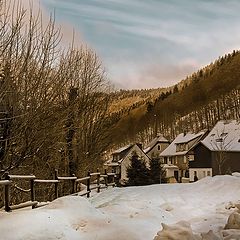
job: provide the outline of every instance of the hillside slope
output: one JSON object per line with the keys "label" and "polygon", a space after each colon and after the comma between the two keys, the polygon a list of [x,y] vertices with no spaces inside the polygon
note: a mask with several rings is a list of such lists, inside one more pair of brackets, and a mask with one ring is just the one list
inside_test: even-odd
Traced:
{"label": "hillside slope", "polygon": [[179,132],[184,130],[193,131],[197,131],[204,128],[211,128],[218,120],[222,119],[239,118],[239,97],[240,75],[240,54],[237,50],[232,53],[225,55],[214,62],[183,80],[178,84],[158,93],[158,96],[151,97],[142,99],[135,107],[129,108],[127,105],[123,110],[114,129],[113,139],[115,144],[121,144],[133,141],[141,141],[154,136],[158,132],[164,133],[167,137],[172,138]]}

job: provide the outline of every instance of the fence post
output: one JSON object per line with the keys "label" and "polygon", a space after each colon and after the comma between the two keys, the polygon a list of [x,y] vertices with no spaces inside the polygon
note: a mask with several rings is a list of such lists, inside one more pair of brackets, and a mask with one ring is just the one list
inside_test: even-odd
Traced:
{"label": "fence post", "polygon": [[114,183],[113,187],[115,187],[115,172],[112,168],[112,173],[114,173],[113,177],[112,178],[113,183]]}
{"label": "fence post", "polygon": [[97,192],[100,193],[100,174],[99,169],[97,169],[97,173],[99,173],[97,176],[97,186],[98,184]]}
{"label": "fence post", "polygon": [[[4,188],[4,195],[5,207],[5,211],[7,212],[11,211],[10,204],[10,185],[8,184],[6,184]],[[10,180],[10,178],[8,172],[6,172],[5,175],[5,180]]]}
{"label": "fence post", "polygon": [[[35,200],[35,194],[34,183],[34,179],[31,179],[30,182],[31,196],[31,201],[34,202]],[[33,210],[35,207],[35,205],[33,205],[32,208]]]}
{"label": "fence post", "polygon": [[87,198],[91,197],[90,196],[90,190],[91,192],[90,187],[90,181],[91,183],[90,179],[91,178],[90,170],[88,171],[88,175],[90,178],[88,179],[87,180]]}
{"label": "fence post", "polygon": [[104,172],[105,178],[104,176],[105,182],[106,187],[108,187],[108,179],[107,170],[106,168]]}
{"label": "fence post", "polygon": [[[55,199],[59,198],[58,197],[58,182],[56,182],[55,184],[54,182],[55,188]],[[59,170],[55,169],[55,180],[58,180],[58,171]]]}
{"label": "fence post", "polygon": [[[74,194],[75,192],[76,186],[75,188],[76,184],[75,185],[76,181],[74,178],[72,181],[72,187],[71,194]],[[75,174],[72,174],[73,177],[75,177]]]}

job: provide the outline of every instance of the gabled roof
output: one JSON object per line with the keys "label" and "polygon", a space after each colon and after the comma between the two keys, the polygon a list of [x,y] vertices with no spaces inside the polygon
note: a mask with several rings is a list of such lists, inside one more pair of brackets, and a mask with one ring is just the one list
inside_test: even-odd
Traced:
{"label": "gabled roof", "polygon": [[109,160],[108,166],[110,162],[112,162],[110,163],[116,162],[120,164],[129,153],[135,145],[139,148],[144,155],[149,159],[149,158],[143,150],[142,151],[141,144],[137,143],[129,145],[128,145],[117,150],[112,153],[112,155],[119,155],[119,160]]}
{"label": "gabled roof", "polygon": [[188,133],[184,135],[184,133],[179,134],[177,138],[178,138],[175,142],[175,144],[186,143],[187,143],[203,135],[206,131],[204,130],[196,134],[192,133]]}
{"label": "gabled roof", "polygon": [[127,155],[134,145],[135,144],[132,144],[125,146],[121,148],[120,148],[112,153],[113,156],[116,155],[120,156],[118,158],[118,160],[112,160],[113,162],[117,161],[121,159],[124,159],[126,155]]}
{"label": "gabled roof", "polygon": [[236,152],[240,152],[240,122],[236,120],[231,120],[227,121],[225,120],[221,120],[223,121],[218,121],[217,123],[207,136],[201,143],[211,151],[217,151]]}
{"label": "gabled roof", "polygon": [[187,154],[190,149],[186,151],[178,152],[176,150],[176,145],[180,143],[187,143],[191,141],[196,139],[196,140],[201,138],[207,131],[208,130],[204,130],[196,134],[190,133],[185,134],[183,133],[179,134],[174,140],[160,155],[161,156],[174,156],[183,155]]}
{"label": "gabled roof", "polygon": [[114,151],[112,154],[119,154],[128,149],[129,148],[130,148],[134,145],[131,144],[126,146],[125,146]]}
{"label": "gabled roof", "polygon": [[161,143],[169,143],[169,142],[163,135],[159,135],[151,141],[146,147],[144,150],[145,153],[148,153],[156,144]]}

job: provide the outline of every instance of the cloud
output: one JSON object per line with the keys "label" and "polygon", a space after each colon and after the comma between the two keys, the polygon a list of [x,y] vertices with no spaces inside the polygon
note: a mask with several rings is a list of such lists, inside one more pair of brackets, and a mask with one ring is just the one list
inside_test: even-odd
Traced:
{"label": "cloud", "polygon": [[[131,65],[130,70],[124,71],[114,76],[114,74],[111,76],[116,84],[116,88],[123,88],[131,89],[137,86],[141,89],[150,88],[166,87],[174,85],[176,82],[176,75],[179,81],[185,78],[185,77],[198,69],[199,65],[194,59],[187,59],[180,64],[160,64],[156,63],[154,64],[148,64],[146,63],[141,66],[137,65]],[[123,65],[119,66],[123,69],[130,69]]]}
{"label": "cloud", "polygon": [[179,81],[187,75],[216,59],[220,55],[222,55],[234,49],[240,48],[240,17],[238,10],[240,7],[240,1],[236,0],[221,1],[219,0],[203,0],[199,1],[183,0],[170,0],[166,1],[152,0],[147,1],[143,0],[67,0],[41,0],[41,3],[45,10],[49,12],[55,9],[57,22],[61,24],[66,39],[68,40],[74,27],[78,34],[79,44],[83,42],[87,42],[89,46],[95,49],[102,59],[108,70],[109,76],[116,85],[126,88],[159,87],[173,84]]}
{"label": "cloud", "polygon": [[[54,10],[55,9],[49,10],[45,8],[40,0],[6,0],[7,5],[8,4],[10,4],[10,12],[14,14],[13,15],[17,16],[17,12],[19,11],[19,8],[26,10],[24,19],[26,26],[29,20],[31,10],[33,14],[36,18],[40,13],[42,19],[42,23],[45,28],[48,24],[51,17],[52,19],[55,15]],[[70,24],[66,21],[62,22],[56,22],[56,30],[57,28],[61,29],[62,39],[62,43],[61,41],[62,46],[67,47],[71,45],[74,37],[74,44],[76,45],[80,45],[84,43],[84,42],[80,33],[78,30],[74,30],[74,28],[71,23]]]}

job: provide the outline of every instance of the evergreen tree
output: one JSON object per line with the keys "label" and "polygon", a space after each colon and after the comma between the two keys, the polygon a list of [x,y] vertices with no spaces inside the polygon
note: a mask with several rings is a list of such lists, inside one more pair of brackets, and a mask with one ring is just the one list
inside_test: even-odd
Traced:
{"label": "evergreen tree", "polygon": [[152,158],[150,162],[149,176],[149,180],[151,184],[156,184],[163,183],[164,181],[165,176],[165,172],[162,167],[161,164],[161,163],[159,158]]}
{"label": "evergreen tree", "polygon": [[177,93],[179,90],[178,91],[178,86],[176,84],[173,89],[173,93]]}
{"label": "evergreen tree", "polygon": [[146,106],[147,104],[147,112],[151,112],[153,110],[153,106],[154,107],[152,102],[147,102]]}
{"label": "evergreen tree", "polygon": [[135,152],[131,158],[131,163],[127,170],[127,174],[128,180],[127,185],[130,186],[138,186],[145,185],[149,184],[149,171],[146,166],[145,162],[141,159],[139,157]]}

